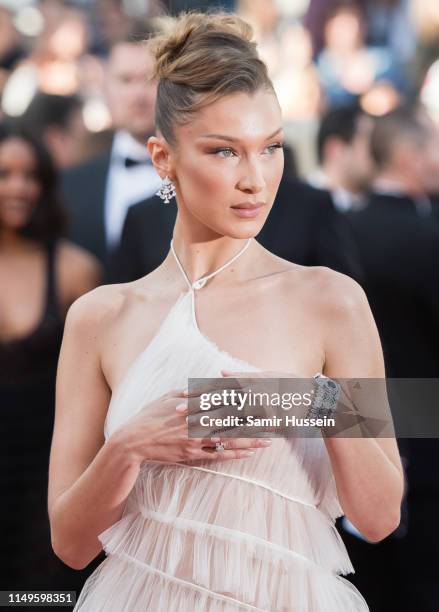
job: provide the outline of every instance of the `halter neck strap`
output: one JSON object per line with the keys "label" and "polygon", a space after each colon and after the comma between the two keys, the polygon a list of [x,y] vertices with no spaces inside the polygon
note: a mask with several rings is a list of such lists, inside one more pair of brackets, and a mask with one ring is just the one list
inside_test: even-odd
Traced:
{"label": "halter neck strap", "polygon": [[203,287],[207,281],[209,279],[214,276],[220,272],[235,261],[249,246],[252,238],[250,237],[242,249],[228,261],[219,268],[213,272],[200,278],[193,282],[190,281],[175,251],[172,238],[170,243],[170,247],[175,259],[178,266],[190,289],[199,289]]}

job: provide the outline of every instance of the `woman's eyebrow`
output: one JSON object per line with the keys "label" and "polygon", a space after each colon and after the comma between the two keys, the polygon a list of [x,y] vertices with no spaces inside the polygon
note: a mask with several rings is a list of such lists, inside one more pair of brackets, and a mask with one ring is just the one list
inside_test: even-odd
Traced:
{"label": "woman's eyebrow", "polygon": [[[239,139],[226,135],[216,134],[210,133],[212,134],[203,134],[199,137],[204,138],[212,138],[224,140],[234,142],[239,141]],[[264,139],[268,140],[272,138],[280,132],[284,128],[280,127],[271,134]]]}

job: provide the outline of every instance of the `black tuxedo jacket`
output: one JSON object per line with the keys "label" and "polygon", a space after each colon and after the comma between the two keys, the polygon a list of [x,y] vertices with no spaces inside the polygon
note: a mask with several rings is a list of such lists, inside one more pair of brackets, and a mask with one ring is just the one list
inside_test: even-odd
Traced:
{"label": "black tuxedo jacket", "polygon": [[368,207],[360,211],[347,213],[346,217],[351,226],[360,253],[364,274],[363,286],[367,295],[380,333],[386,364],[386,374],[390,377],[437,377],[439,373],[439,285],[437,275],[437,268],[439,260],[439,229],[433,215],[427,218],[418,216],[414,202],[410,198],[376,194],[370,194]]}
{"label": "black tuxedo jacket", "polygon": [[[439,377],[439,287],[437,271],[439,259],[439,226],[436,208],[428,218],[418,216],[413,200],[408,197],[371,194],[367,208],[347,215],[360,251],[364,273],[363,283],[382,341],[387,377],[408,378]],[[398,440],[401,454],[405,457],[406,494],[403,509],[409,516],[402,519],[408,531],[403,539],[388,538],[371,548],[345,534],[344,539],[357,573],[353,581],[376,611],[395,609],[408,609],[436,610],[439,592],[437,575],[418,562],[427,554],[430,560],[429,567],[437,567],[439,562],[439,531],[437,519],[439,508],[439,478],[432,466],[436,464],[439,453],[439,438],[408,438]],[[401,584],[400,594],[395,598],[394,584]],[[438,410],[435,401],[430,409]],[[394,415],[398,406],[393,404]]]}
{"label": "black tuxedo jacket", "polygon": [[69,236],[72,241],[95,254],[107,270],[109,258],[106,245],[104,212],[105,208],[106,185],[110,162],[110,151],[71,169],[66,170],[61,177],[61,186],[63,198],[69,218]]}
{"label": "black tuxedo jacket", "polygon": [[[404,378],[435,378],[439,376],[439,285],[437,272],[439,259],[439,225],[434,213],[427,217],[418,216],[413,200],[408,197],[374,194],[370,194],[368,208],[347,215],[359,248],[364,272],[363,285],[378,327],[383,348],[387,377]],[[419,491],[430,492],[439,500],[439,479],[430,466],[436,461],[439,450],[439,439],[413,439],[403,439],[401,446],[409,457],[408,477],[410,494],[414,499]],[[410,514],[414,515],[418,509],[416,505],[410,507]]]}
{"label": "black tuxedo jacket", "polygon": [[[263,246],[275,254],[289,261],[304,265],[318,265],[327,266],[357,279],[361,279],[361,267],[349,226],[343,216],[335,211],[329,193],[325,191],[316,189],[304,183],[283,177],[273,206],[265,225],[256,238]],[[175,201],[165,205],[158,197],[154,196],[131,207],[127,213],[120,246],[111,263],[109,280],[113,282],[129,282],[149,273],[162,263],[168,253],[176,217],[176,208]]]}

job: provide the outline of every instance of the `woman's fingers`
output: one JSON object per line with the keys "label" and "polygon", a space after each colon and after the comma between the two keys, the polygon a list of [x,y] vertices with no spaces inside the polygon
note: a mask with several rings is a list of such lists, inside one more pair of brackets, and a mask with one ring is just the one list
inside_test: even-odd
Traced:
{"label": "woman's fingers", "polygon": [[251,439],[243,438],[222,438],[221,442],[225,449],[240,449],[242,450],[255,448],[268,447],[272,444],[271,440],[267,439],[261,439],[255,438]]}
{"label": "woman's fingers", "polygon": [[[221,438],[221,443],[225,450],[242,450],[271,447],[272,442],[268,439],[255,439]],[[203,439],[191,439],[199,441],[200,448],[207,447],[216,449],[216,438],[212,439],[208,437]],[[193,445],[198,446],[198,444],[193,442]]]}
{"label": "woman's fingers", "polygon": [[177,412],[182,413],[188,412],[188,405],[187,400],[186,402],[182,402],[177,405],[175,409]]}
{"label": "woman's fingers", "polygon": [[235,459],[245,458],[255,456],[256,450],[235,449],[231,450],[226,450],[219,452],[214,449],[203,448],[199,450],[199,458],[202,459],[220,460]]}

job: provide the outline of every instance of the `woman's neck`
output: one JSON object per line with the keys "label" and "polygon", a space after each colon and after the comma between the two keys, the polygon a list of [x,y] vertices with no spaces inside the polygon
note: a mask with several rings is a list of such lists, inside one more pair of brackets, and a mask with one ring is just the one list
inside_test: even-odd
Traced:
{"label": "woman's neck", "polygon": [[[173,245],[174,251],[180,262],[187,276],[191,282],[208,275],[214,272],[238,254],[247,244],[248,238],[241,239],[223,236],[204,240],[185,237],[182,233],[174,231],[173,240]],[[172,253],[169,255],[173,258]]]}
{"label": "woman's neck", "polygon": [[21,234],[13,229],[5,228],[0,228],[0,252],[7,253],[29,252],[31,251],[38,250],[39,246],[38,242]]}

